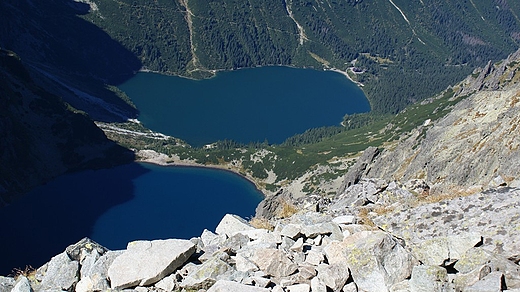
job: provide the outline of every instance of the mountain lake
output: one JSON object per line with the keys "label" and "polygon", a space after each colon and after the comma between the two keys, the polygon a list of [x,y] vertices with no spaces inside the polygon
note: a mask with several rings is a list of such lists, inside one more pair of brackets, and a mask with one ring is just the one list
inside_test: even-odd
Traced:
{"label": "mountain lake", "polygon": [[119,86],[132,100],[140,112],[138,119],[149,129],[182,139],[193,146],[200,146],[220,140],[229,139],[242,143],[257,142],[281,143],[288,137],[301,133],[310,128],[325,126],[340,125],[345,114],[366,112],[370,110],[369,102],[360,88],[339,72],[276,66],[270,66],[219,72],[213,78],[202,80],[194,80],[180,77],[161,75],[153,73],[141,73]]}
{"label": "mountain lake", "polygon": [[[262,196],[252,183],[240,176],[223,170],[191,167],[165,167],[142,163],[132,163],[110,169],[82,171],[61,176],[35,189],[12,204],[0,210],[0,220],[4,223],[2,239],[0,243],[0,275],[8,275],[13,268],[39,267],[70,245],[85,237],[89,237],[110,249],[124,249],[128,241],[144,239],[148,240],[164,238],[189,238],[200,235],[205,228],[213,231],[225,213],[236,214],[244,218],[251,218]],[[200,146],[221,139],[232,139],[244,143],[267,140],[271,143],[280,143],[288,137],[312,127],[339,125],[344,115],[369,111],[369,104],[362,91],[344,76],[336,72],[282,67],[262,67],[218,73],[214,78],[200,81],[150,73],[140,73],[120,87],[134,102],[140,111],[139,120],[150,129],[180,138],[195,146]]]}

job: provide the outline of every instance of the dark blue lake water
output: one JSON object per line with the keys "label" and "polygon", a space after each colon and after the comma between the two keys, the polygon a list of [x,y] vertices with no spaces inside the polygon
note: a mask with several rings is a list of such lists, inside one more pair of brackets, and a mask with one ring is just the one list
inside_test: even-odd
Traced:
{"label": "dark blue lake water", "polygon": [[339,125],[344,115],[370,111],[370,106],[363,92],[342,74],[336,72],[273,66],[223,72],[219,72],[214,78],[203,80],[194,80],[172,76],[167,76],[151,73],[140,73],[119,87],[133,100],[140,112],[139,119],[145,126],[153,130],[182,139],[195,146],[199,146],[220,140],[229,139],[245,143],[267,140],[271,143],[280,143],[289,137],[314,127]]}
{"label": "dark blue lake water", "polygon": [[112,250],[126,248],[127,242],[140,239],[179,238],[187,239],[201,234],[204,228],[214,231],[221,218],[227,213],[237,214],[245,218],[252,217],[262,195],[250,182],[239,176],[226,171],[188,167],[163,167],[149,164],[133,163],[111,169],[81,172],[62,176],[36,189],[10,206],[0,209],[0,222],[2,222],[2,238],[0,242],[0,275],[7,275],[15,267],[24,267],[28,265],[39,267],[68,246],[84,237],[89,237]]}

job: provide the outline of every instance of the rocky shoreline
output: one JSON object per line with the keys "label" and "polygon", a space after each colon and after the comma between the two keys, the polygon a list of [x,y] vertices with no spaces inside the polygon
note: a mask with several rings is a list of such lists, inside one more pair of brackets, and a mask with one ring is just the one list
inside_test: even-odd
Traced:
{"label": "rocky shoreline", "polygon": [[235,215],[226,214],[214,231],[205,230],[200,236],[189,240],[173,239],[129,242],[126,250],[111,251],[86,238],[72,245],[37,270],[21,272],[15,277],[0,277],[0,291],[103,291],[110,290],[141,291],[284,291],[288,292],[335,291],[520,291],[520,213],[520,189],[500,186],[472,195],[434,202],[424,201],[423,197],[427,185],[420,181],[411,181],[401,184],[395,181],[388,182],[377,179],[363,179],[328,199],[309,196],[294,202],[294,214],[283,214],[273,209],[264,213],[264,217],[249,222]]}

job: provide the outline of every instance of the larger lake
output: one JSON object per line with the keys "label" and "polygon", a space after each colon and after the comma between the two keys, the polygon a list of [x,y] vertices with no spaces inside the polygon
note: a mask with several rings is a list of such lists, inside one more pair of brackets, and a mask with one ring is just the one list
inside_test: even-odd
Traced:
{"label": "larger lake", "polygon": [[139,119],[143,124],[153,130],[182,139],[195,146],[199,146],[220,140],[229,139],[244,143],[268,140],[269,143],[280,143],[289,137],[314,127],[339,125],[344,115],[370,111],[370,106],[363,92],[342,74],[332,71],[324,71],[273,66],[220,72],[214,78],[203,80],[193,80],[179,77],[162,75],[151,73],[140,73],[119,87],[132,99],[140,112]]}
{"label": "larger lake", "polygon": [[205,228],[213,231],[223,216],[227,213],[237,214],[244,218],[253,217],[257,205],[263,196],[250,182],[235,174],[222,170],[188,167],[167,167],[138,163],[134,163],[109,169],[85,171],[62,176],[36,189],[10,206],[0,209],[0,222],[2,222],[2,236],[0,242],[0,275],[8,275],[13,267],[24,268],[27,264],[37,268],[72,244],[84,237],[89,237],[110,249],[123,249],[129,241],[141,239],[180,238],[188,239],[200,235]]}

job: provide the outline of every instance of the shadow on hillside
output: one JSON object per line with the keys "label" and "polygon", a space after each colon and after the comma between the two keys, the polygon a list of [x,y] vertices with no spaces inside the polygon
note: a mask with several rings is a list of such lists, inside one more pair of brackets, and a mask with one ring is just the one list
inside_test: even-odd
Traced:
{"label": "shadow on hillside", "polygon": [[[33,67],[33,74],[47,77],[47,85],[52,82],[55,93],[74,106],[89,113],[94,119],[106,121],[123,121],[125,116],[134,118],[138,112],[119,98],[111,91],[106,88],[106,84],[120,84],[132,77],[141,66],[139,59],[98,27],[79,16],[88,13],[90,5],[69,0],[32,1],[26,0],[5,0],[0,2],[0,46],[16,52],[27,63]],[[103,100],[85,101],[92,97],[99,97]],[[106,111],[106,103],[110,105],[111,109]]]}
{"label": "shadow on hillside", "polygon": [[0,209],[0,222],[2,222],[2,240],[0,240],[0,275],[7,275],[15,268],[23,268],[27,265],[37,268],[44,264],[54,256],[64,251],[66,247],[90,235],[97,220],[101,215],[111,208],[134,198],[135,185],[132,181],[150,171],[136,163],[132,163],[108,170],[87,171],[61,176],[45,185],[37,188],[11,205]]}

